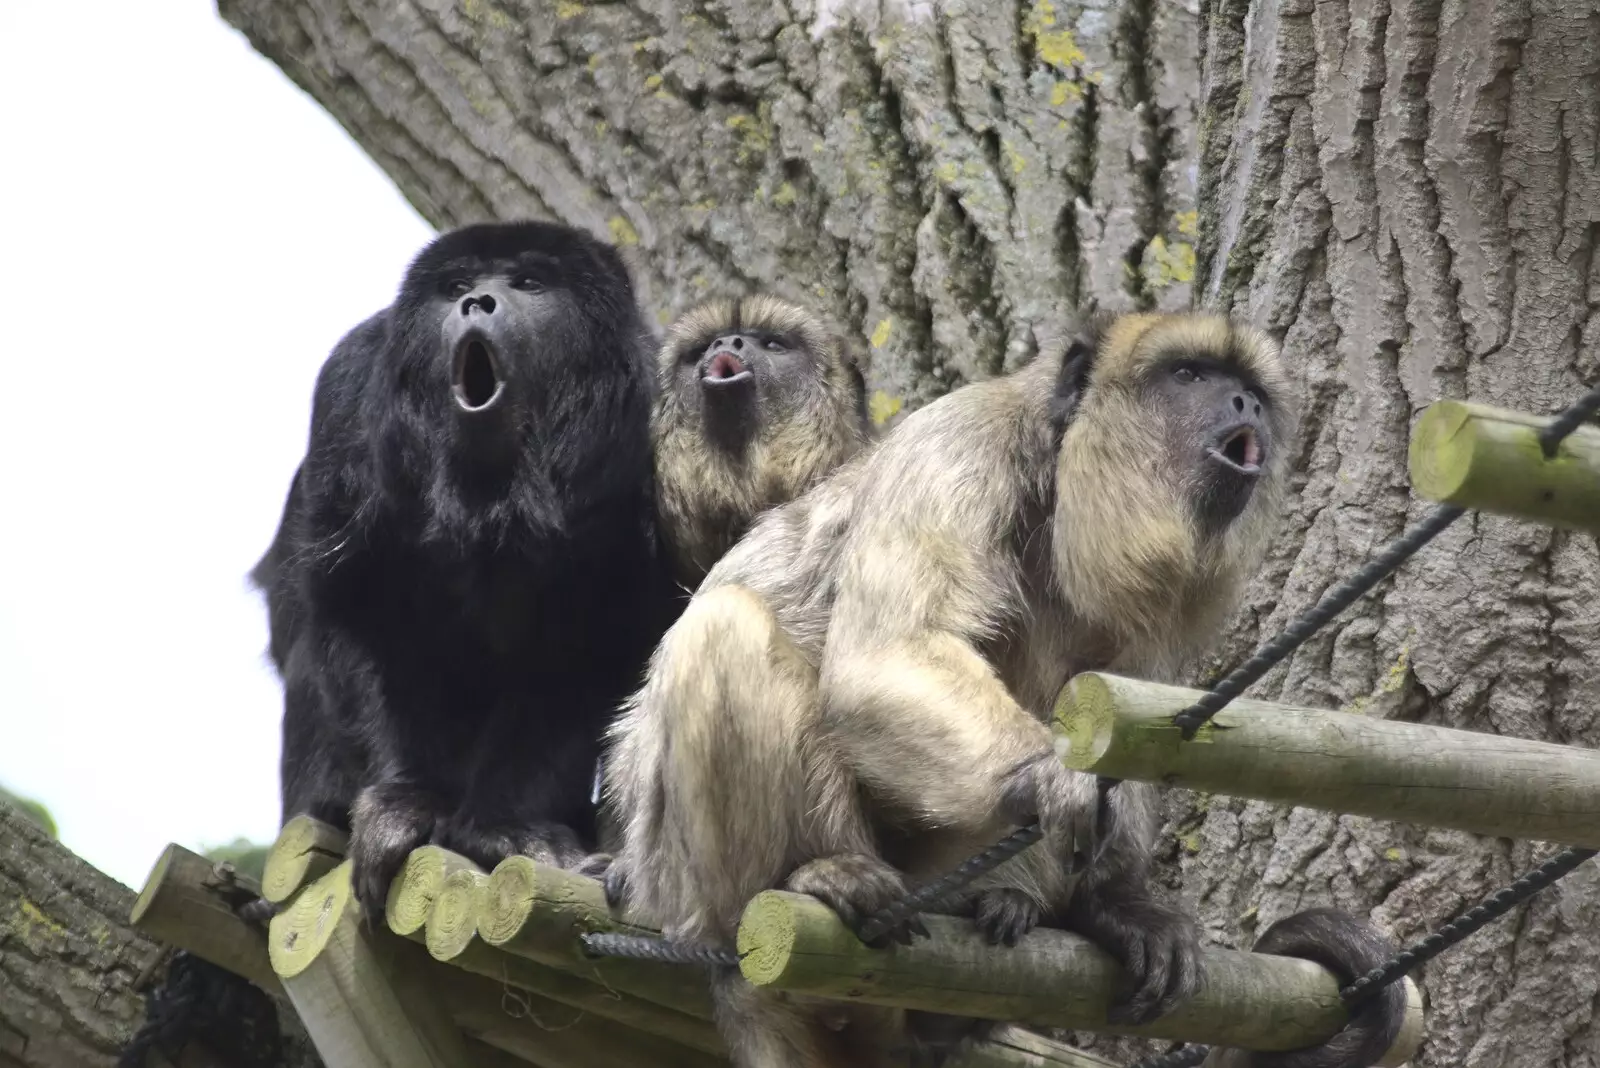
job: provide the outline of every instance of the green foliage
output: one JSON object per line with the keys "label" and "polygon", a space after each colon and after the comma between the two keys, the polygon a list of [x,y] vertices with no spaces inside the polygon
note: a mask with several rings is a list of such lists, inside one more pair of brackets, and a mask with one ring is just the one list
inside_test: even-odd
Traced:
{"label": "green foliage", "polygon": [[52,815],[44,805],[36,801],[15,795],[0,785],[0,804],[7,804],[21,812],[23,816],[38,826],[53,839],[58,838],[58,830]]}
{"label": "green foliage", "polygon": [[272,844],[256,844],[241,836],[226,844],[203,848],[199,851],[209,859],[215,861],[225,861],[231,863],[238,872],[259,881],[262,876],[265,861]]}

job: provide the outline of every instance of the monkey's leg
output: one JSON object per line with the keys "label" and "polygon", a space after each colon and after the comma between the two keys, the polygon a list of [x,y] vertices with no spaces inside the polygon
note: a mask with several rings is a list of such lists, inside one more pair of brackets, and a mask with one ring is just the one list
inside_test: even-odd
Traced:
{"label": "monkey's leg", "polygon": [[[866,632],[830,635],[821,696],[829,736],[835,740],[845,765],[875,794],[928,829],[958,832],[964,840],[991,841],[1008,829],[1039,819],[1046,837],[1043,848],[1069,865],[1077,847],[1087,844],[1096,798],[1093,779],[1067,771],[1056,757],[1048,729],[1018,704],[984,657],[958,635],[930,630],[883,645]],[[1024,879],[1011,885],[1027,891],[1034,880]]]}
{"label": "monkey's leg", "polygon": [[[660,923],[667,936],[731,947],[740,915],[754,894],[786,883],[799,887],[812,872],[816,887],[875,882],[887,866],[871,856],[870,839],[851,784],[819,732],[814,672],[758,596],[742,587],[718,587],[699,594],[659,646],[643,689],[631,700],[612,732],[616,744],[606,757],[607,792],[623,825],[623,842],[609,874],[613,887],[621,883],[631,904]],[[717,1021],[738,1068],[839,1068],[851,1046],[825,1025],[835,1012],[752,989],[731,969],[716,978]],[[848,1031],[855,1046],[867,1048],[859,1026]]]}
{"label": "monkey's leg", "polygon": [[498,709],[475,743],[469,775],[459,805],[439,824],[434,837],[439,844],[470,858],[489,871],[508,855],[526,855],[541,863],[570,868],[578,865],[595,843],[595,814],[591,796],[601,725],[615,699],[578,686],[563,688],[553,685],[539,695],[548,707],[563,710],[561,721],[528,714],[523,706]]}
{"label": "monkey's leg", "polygon": [[1198,935],[1191,918],[1154,898],[1149,874],[1158,822],[1156,790],[1148,784],[1124,781],[1111,788],[1099,810],[1099,837],[1088,866],[1066,909],[1066,925],[1116,956],[1133,978],[1133,995],[1107,1012],[1112,1021],[1140,1023],[1161,1016],[1192,995],[1199,986]]}
{"label": "monkey's leg", "polygon": [[755,893],[778,886],[800,864],[817,857],[875,853],[851,780],[818,728],[815,673],[760,597],[742,587],[724,585],[697,595],[655,653],[644,688],[630,700],[612,733],[616,745],[606,757],[607,788],[624,836],[614,867],[634,903],[656,918],[673,937],[731,943],[742,910]]}

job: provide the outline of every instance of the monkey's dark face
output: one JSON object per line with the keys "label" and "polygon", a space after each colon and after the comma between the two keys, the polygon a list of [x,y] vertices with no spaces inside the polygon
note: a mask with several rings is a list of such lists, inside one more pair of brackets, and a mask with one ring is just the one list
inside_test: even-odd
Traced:
{"label": "monkey's dark face", "polygon": [[802,411],[810,391],[818,390],[822,367],[802,341],[782,331],[751,327],[719,333],[707,342],[694,341],[680,348],[675,384],[681,395],[696,395],[709,438],[733,446],[742,445],[752,437],[760,424],[772,425]]}
{"label": "monkey's dark face", "polygon": [[1184,480],[1201,527],[1217,532],[1238,518],[1246,508],[1263,475],[1272,441],[1269,401],[1261,387],[1238,372],[1212,360],[1180,357],[1163,361],[1153,368],[1149,387],[1158,395],[1165,414],[1167,446],[1177,471],[1189,473]]}
{"label": "monkey's dark face", "polygon": [[611,377],[636,378],[648,389],[648,363],[639,362],[637,344],[625,335],[639,328],[626,270],[613,250],[575,231],[543,223],[471,226],[442,236],[419,255],[407,274],[395,307],[393,382],[451,455],[478,462],[513,459],[554,409]]}

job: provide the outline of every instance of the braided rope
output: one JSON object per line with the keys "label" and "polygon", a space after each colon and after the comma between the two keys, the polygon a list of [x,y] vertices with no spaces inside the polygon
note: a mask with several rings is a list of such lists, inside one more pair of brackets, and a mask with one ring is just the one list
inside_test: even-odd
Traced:
{"label": "braided rope", "polygon": [[673,941],[661,938],[610,933],[590,933],[582,936],[583,945],[592,955],[657,961],[665,963],[737,966],[740,958],[737,953],[708,946]]}
{"label": "braided rope", "polygon": [[[1347,1007],[1354,1008],[1406,975],[1417,966],[1430,960],[1483,928],[1560,879],[1599,852],[1591,849],[1567,848],[1551,857],[1477,905],[1340,990],[1341,999]],[[1209,1046],[1195,1045],[1139,1060],[1132,1068],[1192,1068],[1202,1062],[1211,1050]]]}
{"label": "braided rope", "polygon": [[1327,594],[1314,606],[1300,616],[1241,665],[1232,671],[1196,702],[1176,715],[1172,722],[1181,729],[1184,740],[1192,739],[1200,727],[1248,687],[1276,666],[1329,621],[1395,571],[1402,563],[1463,514],[1465,510],[1455,505],[1439,505],[1418,525],[1391,543],[1377,556]]}

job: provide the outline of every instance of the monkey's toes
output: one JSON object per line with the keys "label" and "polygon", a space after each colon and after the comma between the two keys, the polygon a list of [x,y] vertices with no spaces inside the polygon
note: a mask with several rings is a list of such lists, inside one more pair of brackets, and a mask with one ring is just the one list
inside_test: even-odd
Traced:
{"label": "monkey's toes", "polygon": [[241,905],[235,910],[236,914],[247,923],[260,928],[265,928],[276,913],[278,908],[274,903],[259,897]]}
{"label": "monkey's toes", "polygon": [[612,854],[604,852],[590,853],[573,868],[575,873],[589,878],[603,881],[614,864],[614,858]]}
{"label": "monkey's toes", "polygon": [[627,865],[614,860],[603,874],[602,882],[608,906],[613,910],[620,909],[627,901],[629,894],[629,874]]}
{"label": "monkey's toes", "polygon": [[1133,981],[1133,994],[1108,1010],[1108,1020],[1115,1023],[1144,1024],[1167,1014],[1194,994],[1199,986],[1198,946],[1191,927],[1185,922],[1162,923],[1158,921],[1146,929],[1131,929],[1124,939],[1125,967]]}
{"label": "monkey's toes", "polygon": [[978,897],[975,918],[976,925],[991,945],[1005,945],[1013,948],[1021,938],[1041,923],[1043,910],[1036,900],[1021,890],[1013,888],[994,888],[983,891]]}
{"label": "monkey's toes", "polygon": [[[811,861],[795,870],[785,882],[784,889],[815,897],[831,908],[852,931],[858,931],[867,919],[904,897],[908,893],[901,873],[881,859],[864,854],[841,854]],[[907,944],[916,936],[927,937],[927,931],[919,917],[914,917],[867,944],[880,948],[892,941]]]}

